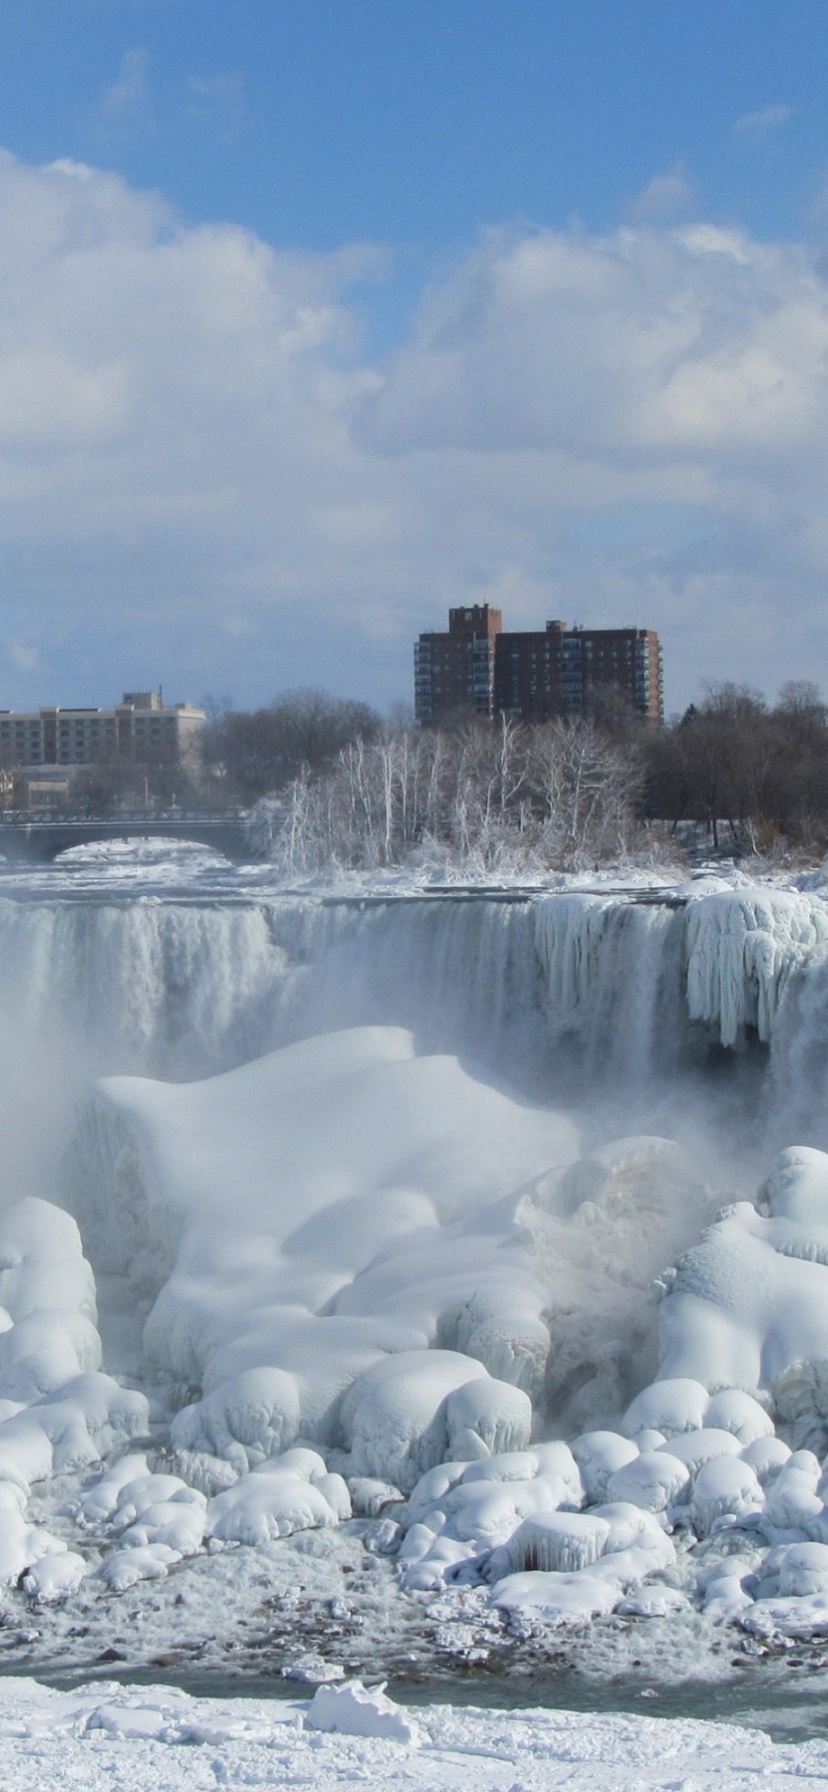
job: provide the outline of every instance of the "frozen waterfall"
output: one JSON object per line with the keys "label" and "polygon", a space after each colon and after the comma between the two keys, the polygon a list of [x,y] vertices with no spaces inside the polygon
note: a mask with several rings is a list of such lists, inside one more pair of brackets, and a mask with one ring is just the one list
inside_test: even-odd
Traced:
{"label": "frozen waterfall", "polygon": [[703,883],[665,892],[467,893],[361,899],[274,895],[234,902],[177,900],[0,900],[0,970],[7,1055],[28,1059],[50,1048],[88,1073],[138,1071],[180,1080],[217,1072],[296,1039],[354,1024],[394,1024],[409,1027],[426,1050],[448,1050],[483,1064],[534,1094],[605,1087],[641,1089],[676,1072],[714,1044],[737,1049],[750,1037],[772,1047],[775,1096],[807,1119],[803,1106],[822,1103],[828,948],[828,906],[819,896],[771,888],[712,888]]}

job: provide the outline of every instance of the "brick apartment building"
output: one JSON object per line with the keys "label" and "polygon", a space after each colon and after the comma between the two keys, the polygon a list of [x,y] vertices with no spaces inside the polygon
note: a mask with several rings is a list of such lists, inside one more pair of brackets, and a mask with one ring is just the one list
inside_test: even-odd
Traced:
{"label": "brick apartment building", "polygon": [[500,713],[530,722],[585,714],[602,691],[615,691],[637,712],[656,724],[663,719],[663,683],[661,649],[656,631],[637,628],[591,630],[554,620],[541,631],[504,632],[501,611],[484,604],[449,610],[449,630],[421,634],[415,646],[415,714],[420,723],[434,723],[465,707],[490,717]]}

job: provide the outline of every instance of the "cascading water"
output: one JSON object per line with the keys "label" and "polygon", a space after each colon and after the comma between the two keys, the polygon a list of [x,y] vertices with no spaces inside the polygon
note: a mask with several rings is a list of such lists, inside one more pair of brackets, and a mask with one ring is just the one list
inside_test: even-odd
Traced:
{"label": "cascading water", "polygon": [[457,1052],[540,1096],[553,1089],[644,1088],[687,1066],[700,1037],[731,1048],[750,1032],[773,1047],[776,1099],[796,1101],[804,1124],[802,1083],[819,1100],[827,906],[817,896],[737,890],[664,897],[582,891],[540,896],[447,894],[368,900],[271,895],[257,900],[0,900],[0,976],[6,1039],[24,1057],[50,1050],[76,1058],[82,1074],[128,1070],[180,1079],[212,1074],[300,1037],[357,1024],[399,1024],[412,1028],[423,1049]]}

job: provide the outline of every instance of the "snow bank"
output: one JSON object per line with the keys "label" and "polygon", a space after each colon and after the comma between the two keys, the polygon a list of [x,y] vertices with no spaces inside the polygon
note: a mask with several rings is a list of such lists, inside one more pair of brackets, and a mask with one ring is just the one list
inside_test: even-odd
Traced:
{"label": "snow bank", "polygon": [[[56,1791],[82,1784],[92,1792],[127,1783],[132,1792],[187,1792],[196,1784],[244,1785],[248,1792],[268,1792],[276,1784],[346,1788],[369,1783],[379,1792],[433,1792],[436,1785],[460,1792],[502,1792],[505,1786],[564,1787],[580,1792],[665,1792],[680,1785],[698,1792],[726,1792],[758,1780],[772,1792],[794,1783],[806,1792],[823,1785],[828,1772],[828,1746],[821,1739],[793,1745],[773,1743],[763,1732],[689,1720],[544,1710],[493,1711],[435,1704],[403,1709],[378,1689],[367,1690],[357,1681],[319,1689],[311,1702],[194,1698],[170,1686],[125,1687],[109,1681],[59,1693],[24,1678],[0,1682],[0,1734],[3,1744],[4,1786],[11,1792],[30,1792],[33,1782]],[[600,1583],[596,1583],[593,1607],[600,1610]]]}

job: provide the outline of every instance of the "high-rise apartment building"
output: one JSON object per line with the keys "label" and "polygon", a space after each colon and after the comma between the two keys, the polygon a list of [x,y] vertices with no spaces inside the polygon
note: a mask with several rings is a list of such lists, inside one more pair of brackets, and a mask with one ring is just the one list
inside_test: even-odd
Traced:
{"label": "high-rise apartment building", "polygon": [[663,684],[661,650],[658,635],[653,630],[634,628],[592,630],[551,620],[543,631],[503,631],[501,612],[484,605],[449,611],[449,631],[422,634],[415,648],[415,713],[420,723],[434,723],[465,707],[487,716],[500,713],[530,722],[589,713],[606,691],[620,695],[634,711],[654,722],[663,720]]}
{"label": "high-rise apartment building", "polygon": [[415,711],[418,721],[429,722],[460,708],[473,708],[478,714],[492,716],[494,709],[496,643],[502,629],[502,612],[485,604],[449,610],[449,631],[421,634],[415,648]]}

